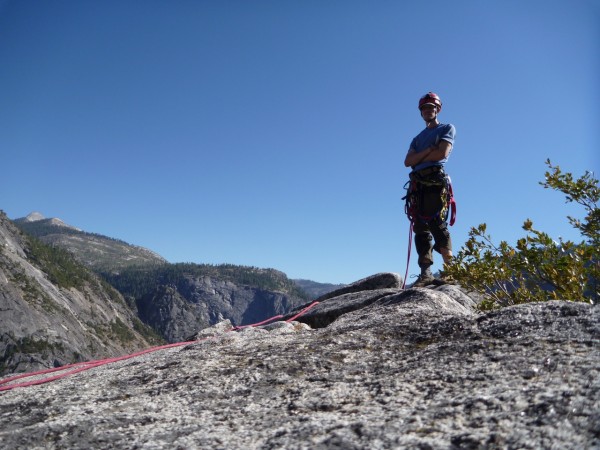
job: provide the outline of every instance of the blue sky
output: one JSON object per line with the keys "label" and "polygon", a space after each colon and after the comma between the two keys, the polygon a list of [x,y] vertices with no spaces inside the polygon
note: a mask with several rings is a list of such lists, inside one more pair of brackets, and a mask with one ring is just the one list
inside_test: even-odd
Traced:
{"label": "blue sky", "polygon": [[[445,104],[439,120],[456,125],[456,142],[448,166],[458,204],[457,222],[451,229],[456,250],[466,241],[469,228],[485,221],[492,236],[513,243],[524,234],[520,227],[527,217],[552,236],[580,240],[565,218],[567,214],[582,216],[579,208],[566,206],[562,195],[539,187],[547,158],[576,175],[600,168],[600,157],[594,148],[598,125],[600,33],[600,2],[593,0],[526,0],[431,2],[367,1],[15,0],[0,0],[0,208],[13,220],[35,210],[78,227],[152,249],[172,262],[225,263],[277,268],[292,277],[345,284],[384,270],[405,274],[409,230],[401,199],[408,171],[402,164],[411,139],[424,127],[417,108],[419,96],[430,90],[438,93]],[[418,272],[414,250],[409,272]]]}

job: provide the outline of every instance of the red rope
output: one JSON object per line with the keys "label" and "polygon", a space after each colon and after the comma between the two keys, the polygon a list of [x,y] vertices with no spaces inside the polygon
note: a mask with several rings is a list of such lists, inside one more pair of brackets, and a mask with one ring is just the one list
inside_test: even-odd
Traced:
{"label": "red rope", "polygon": [[235,331],[244,329],[250,327],[254,327],[266,324],[268,323],[284,317],[283,315],[278,315],[271,318],[258,323],[252,324],[251,325],[237,326],[233,328],[229,331]]}
{"label": "red rope", "polygon": [[[0,392],[10,390],[19,387],[25,387],[47,383],[97,367],[108,364],[132,358],[160,350],[172,348],[192,344],[212,338],[210,337],[203,339],[163,345],[143,350],[127,355],[92,361],[75,363],[55,368],[41,370],[36,372],[21,374],[0,380]],[[64,371],[70,368],[74,369],[54,376],[25,382],[6,385],[6,384],[20,379],[43,375],[60,371]],[[258,323],[234,328],[229,331],[235,331],[243,328],[259,326],[284,317],[279,315]],[[319,303],[315,301],[296,315],[290,319],[285,322],[290,322],[301,316]]]}
{"label": "red rope", "polygon": [[409,237],[408,252],[407,257],[406,270],[403,282],[402,289],[405,289],[407,276],[408,276],[409,266],[412,247],[413,224],[413,223],[414,222],[410,221],[409,233]]}
{"label": "red rope", "polygon": [[320,302],[316,301],[314,302],[305,308],[296,315],[285,321],[288,323],[293,321],[299,317],[303,315],[319,303]]}
{"label": "red rope", "polygon": [[449,187],[449,192],[450,198],[449,202],[451,213],[449,224],[451,226],[453,226],[455,222],[456,218],[456,213],[457,209],[456,202],[454,197],[453,190],[451,182],[448,183]]}
{"label": "red rope", "polygon": [[63,371],[68,368],[78,366],[83,366],[55,376],[6,386],[0,386],[0,391],[9,390],[18,387],[24,387],[33,385],[37,385],[49,382],[99,366],[132,358],[156,351],[194,343],[198,341],[190,341],[164,345],[143,350],[132,354],[99,360],[77,363],[55,368],[43,370],[11,377],[0,381],[0,385],[6,384],[14,380],[52,373],[59,371]]}

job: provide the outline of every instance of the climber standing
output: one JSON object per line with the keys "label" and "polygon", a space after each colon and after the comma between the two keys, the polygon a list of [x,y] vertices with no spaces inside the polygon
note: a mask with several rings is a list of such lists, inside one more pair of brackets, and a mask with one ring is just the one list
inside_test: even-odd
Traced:
{"label": "climber standing", "polygon": [[413,226],[415,245],[418,256],[418,262],[421,272],[415,286],[424,286],[436,281],[429,267],[433,264],[433,249],[440,253],[445,264],[449,264],[452,258],[452,243],[446,220],[448,215],[451,187],[444,168],[453,147],[455,136],[455,127],[451,124],[443,124],[439,122],[438,115],[443,107],[440,97],[431,91],[420,98],[418,106],[426,127],[412,140],[404,162],[406,167],[412,167],[409,184],[407,211]]}

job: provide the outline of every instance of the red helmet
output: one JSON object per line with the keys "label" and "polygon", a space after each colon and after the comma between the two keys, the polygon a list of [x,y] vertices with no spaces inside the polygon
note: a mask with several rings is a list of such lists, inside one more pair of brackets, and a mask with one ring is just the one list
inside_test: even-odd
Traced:
{"label": "red helmet", "polygon": [[432,92],[428,92],[428,93],[421,97],[419,101],[419,110],[421,110],[422,106],[426,104],[433,104],[437,106],[438,110],[438,113],[442,108],[442,104],[441,100],[438,95]]}

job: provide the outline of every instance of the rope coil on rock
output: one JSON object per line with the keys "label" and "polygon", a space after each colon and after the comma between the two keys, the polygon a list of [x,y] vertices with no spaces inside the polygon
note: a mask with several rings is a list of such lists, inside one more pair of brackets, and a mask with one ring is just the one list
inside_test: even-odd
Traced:
{"label": "rope coil on rock", "polygon": [[[133,358],[157,351],[192,344],[210,339],[212,337],[208,337],[203,339],[182,342],[163,345],[143,350],[127,355],[99,360],[75,363],[55,368],[17,375],[1,380],[0,381],[0,392],[11,390],[18,387],[26,387],[36,385],[44,384],[100,366]],[[254,324],[231,328],[229,331],[237,331],[244,328],[260,326],[285,317],[281,315],[278,315],[263,321]],[[61,371],[65,372],[58,375],[14,384],[6,384],[21,379],[44,375]],[[285,321],[288,323],[295,320],[303,315],[319,303],[315,301],[301,311],[296,315]],[[72,370],[64,371],[72,368]]]}

